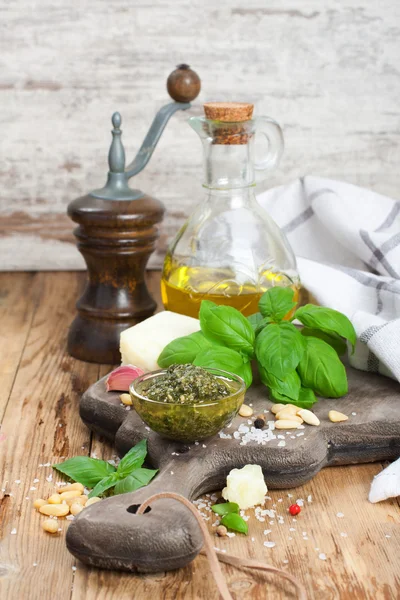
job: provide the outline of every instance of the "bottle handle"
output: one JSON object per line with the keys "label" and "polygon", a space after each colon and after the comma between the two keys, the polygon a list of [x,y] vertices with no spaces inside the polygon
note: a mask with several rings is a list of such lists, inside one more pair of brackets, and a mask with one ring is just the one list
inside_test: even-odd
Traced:
{"label": "bottle handle", "polygon": [[263,175],[270,171],[278,165],[284,149],[284,142],[282,130],[278,123],[269,117],[257,117],[254,119],[256,122],[256,135],[261,134],[268,140],[268,151],[262,160],[253,164],[256,172],[256,178],[259,182],[264,179]]}

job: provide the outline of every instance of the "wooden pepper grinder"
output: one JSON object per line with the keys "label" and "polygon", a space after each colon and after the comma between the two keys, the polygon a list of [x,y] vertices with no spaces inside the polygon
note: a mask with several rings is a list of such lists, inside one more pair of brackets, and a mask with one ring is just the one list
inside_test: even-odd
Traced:
{"label": "wooden pepper grinder", "polygon": [[78,247],[86,262],[88,270],[88,280],[83,294],[76,304],[78,313],[70,328],[68,339],[68,352],[75,358],[90,362],[111,364],[120,362],[119,340],[120,332],[154,313],[156,305],[147,288],[145,281],[145,269],[158,237],[158,227],[163,218],[164,206],[159,200],[129,186],[128,180],[141,171],[147,164],[170,117],[178,110],[187,110],[200,91],[200,78],[186,65],[179,65],[167,80],[168,93],[175,101],[162,107],[156,115],[137,155],[130,165],[125,168],[125,153],[121,138],[121,115],[115,112],[112,118],[112,141],[108,156],[109,170],[107,182],[105,186],[71,202],[68,207],[68,216],[79,225],[74,231]]}

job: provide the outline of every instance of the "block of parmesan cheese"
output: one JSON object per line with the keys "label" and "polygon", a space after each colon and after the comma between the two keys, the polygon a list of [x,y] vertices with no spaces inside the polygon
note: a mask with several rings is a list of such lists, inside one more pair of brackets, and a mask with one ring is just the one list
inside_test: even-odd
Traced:
{"label": "block of parmesan cheese", "polygon": [[147,319],[142,322],[127,329],[120,334],[121,365],[131,364],[141,368],[146,372],[158,369],[157,359],[166,345],[175,339],[179,337],[185,336],[200,330],[200,324],[198,319],[193,318],[169,311],[163,311]]}

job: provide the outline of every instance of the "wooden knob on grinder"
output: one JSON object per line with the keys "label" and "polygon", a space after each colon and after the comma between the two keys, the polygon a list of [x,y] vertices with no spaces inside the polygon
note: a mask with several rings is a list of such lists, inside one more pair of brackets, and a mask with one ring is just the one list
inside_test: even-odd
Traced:
{"label": "wooden knob on grinder", "polygon": [[200,94],[201,84],[200,79],[196,72],[191,69],[188,64],[180,64],[169,76],[167,80],[167,91],[174,101],[186,103],[192,101]]}

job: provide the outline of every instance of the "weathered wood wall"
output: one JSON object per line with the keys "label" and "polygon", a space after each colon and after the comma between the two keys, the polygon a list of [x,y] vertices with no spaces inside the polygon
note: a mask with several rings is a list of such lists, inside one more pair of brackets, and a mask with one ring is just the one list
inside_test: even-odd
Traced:
{"label": "weathered wood wall", "polygon": [[[400,199],[399,103],[400,91],[400,2],[396,0],[187,0],[140,2],[129,0],[86,0],[78,2],[55,2],[51,0],[3,0],[0,10],[0,122],[1,126],[0,183],[0,269],[60,269],[83,268],[83,263],[73,244],[72,225],[64,214],[69,200],[104,183],[110,134],[110,116],[115,109],[121,111],[128,159],[136,151],[156,110],[167,101],[165,78],[178,62],[189,62],[200,74],[204,88],[191,114],[199,114],[202,100],[254,100],[258,113],[273,116],[284,126],[286,150],[281,166],[268,184],[280,184],[307,173],[343,179]],[[169,208],[157,254],[151,264],[160,265],[167,241],[201,197],[201,147],[195,135],[185,123],[187,113],[173,117],[147,169],[137,179],[135,185],[160,198]]]}

